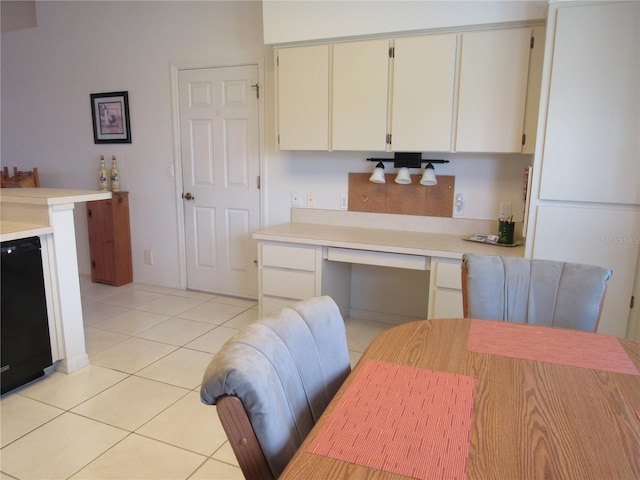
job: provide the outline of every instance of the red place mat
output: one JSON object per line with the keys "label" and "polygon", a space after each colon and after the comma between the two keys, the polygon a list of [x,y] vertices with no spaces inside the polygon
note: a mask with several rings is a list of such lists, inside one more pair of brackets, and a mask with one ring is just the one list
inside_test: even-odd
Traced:
{"label": "red place mat", "polygon": [[468,351],[558,364],[635,375],[640,375],[637,369],[615,336],[584,332],[567,329],[521,324],[501,321],[472,319],[470,328],[467,347]]}
{"label": "red place mat", "polygon": [[455,374],[427,370],[375,361],[366,361],[359,370],[340,402],[332,412],[321,430],[308,447],[308,452],[325,456],[368,467],[421,479],[431,478],[464,479],[466,474],[473,406],[474,378]]}

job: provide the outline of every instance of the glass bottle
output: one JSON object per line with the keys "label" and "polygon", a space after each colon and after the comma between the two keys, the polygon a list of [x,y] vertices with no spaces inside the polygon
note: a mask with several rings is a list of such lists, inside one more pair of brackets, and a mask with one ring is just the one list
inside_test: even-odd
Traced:
{"label": "glass bottle", "polygon": [[120,173],[117,165],[117,161],[115,156],[116,155],[112,156],[111,179],[111,188],[112,192],[120,192]]}
{"label": "glass bottle", "polygon": [[105,165],[104,155],[101,155],[100,159],[99,178],[99,191],[108,191],[108,184],[109,174]]}

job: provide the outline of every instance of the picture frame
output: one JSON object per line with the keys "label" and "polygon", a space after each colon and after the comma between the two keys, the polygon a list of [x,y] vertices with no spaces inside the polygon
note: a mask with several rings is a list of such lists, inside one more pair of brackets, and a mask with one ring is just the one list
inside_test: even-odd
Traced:
{"label": "picture frame", "polygon": [[90,95],[93,125],[94,141],[95,144],[120,143],[132,143],[131,136],[129,105],[127,91],[98,93]]}

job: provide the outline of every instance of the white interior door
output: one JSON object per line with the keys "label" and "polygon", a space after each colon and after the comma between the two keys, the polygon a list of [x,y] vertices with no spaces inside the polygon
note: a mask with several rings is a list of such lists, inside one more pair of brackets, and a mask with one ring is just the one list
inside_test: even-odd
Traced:
{"label": "white interior door", "polygon": [[187,280],[189,289],[253,298],[257,298],[257,245],[251,236],[260,227],[259,164],[259,102],[257,96],[258,70],[256,65],[184,70],[179,72],[179,103]]}

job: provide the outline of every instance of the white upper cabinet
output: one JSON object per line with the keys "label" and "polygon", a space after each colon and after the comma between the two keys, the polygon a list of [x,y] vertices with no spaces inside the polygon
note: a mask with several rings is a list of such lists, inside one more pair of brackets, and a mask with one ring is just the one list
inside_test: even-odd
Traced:
{"label": "white upper cabinet", "polygon": [[640,102],[640,30],[638,26],[640,7],[638,2],[613,2],[604,4],[581,4],[578,8],[572,4],[558,8],[552,63],[540,192],[540,199],[629,204],[640,205],[640,190],[637,185],[640,178],[640,116],[638,110]]}
{"label": "white upper cabinet", "polygon": [[384,151],[387,149],[388,90],[389,54],[390,40],[386,39],[333,44],[332,128],[332,150]]}
{"label": "white upper cabinet", "polygon": [[532,34],[533,38],[529,61],[529,69],[524,124],[524,143],[522,146],[522,153],[531,154],[535,154],[535,146],[537,138],[537,132],[542,78],[542,74],[545,45],[545,36],[546,30],[544,26],[536,26],[532,28]]}
{"label": "white upper cabinet", "polygon": [[462,34],[458,111],[455,151],[462,152],[521,152],[530,54],[531,28],[514,28],[508,29],[467,32]]}
{"label": "white upper cabinet", "polygon": [[[280,150],[321,150],[534,153],[544,43],[543,38],[544,27],[522,27],[455,33],[446,33],[308,46],[284,47],[277,50],[277,105],[279,146]],[[531,48],[532,34],[541,37]]]}
{"label": "white upper cabinet", "polygon": [[393,65],[393,83],[391,126],[391,146],[393,151],[451,151],[452,120],[453,116],[456,58],[456,34],[444,34],[399,38],[395,40]]}
{"label": "white upper cabinet", "polygon": [[277,108],[279,148],[283,150],[326,150],[330,149],[329,138],[330,45],[316,45],[299,47],[283,48],[278,50],[276,60],[278,110]]}

